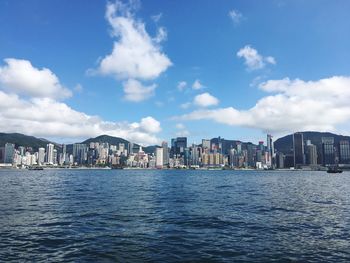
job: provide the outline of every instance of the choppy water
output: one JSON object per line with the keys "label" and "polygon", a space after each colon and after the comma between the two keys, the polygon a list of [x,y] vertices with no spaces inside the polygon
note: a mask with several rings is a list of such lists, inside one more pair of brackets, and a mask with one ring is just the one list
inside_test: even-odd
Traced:
{"label": "choppy water", "polygon": [[275,172],[237,171],[197,171],[89,170],[4,171],[0,172],[0,262],[28,261],[33,262],[172,262],[176,261],[199,262],[237,262],[241,261],[258,262],[274,261],[283,262],[350,262],[350,173],[331,175],[324,172]]}

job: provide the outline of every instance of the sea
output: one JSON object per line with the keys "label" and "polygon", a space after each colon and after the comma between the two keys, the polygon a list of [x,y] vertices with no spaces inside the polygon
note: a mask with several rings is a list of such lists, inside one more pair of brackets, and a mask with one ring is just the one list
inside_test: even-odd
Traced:
{"label": "sea", "polygon": [[15,170],[0,170],[0,262],[350,262],[350,171],[339,174],[330,174],[320,171],[260,171],[220,170],[216,171],[198,170],[102,170],[49,169],[41,171]]}

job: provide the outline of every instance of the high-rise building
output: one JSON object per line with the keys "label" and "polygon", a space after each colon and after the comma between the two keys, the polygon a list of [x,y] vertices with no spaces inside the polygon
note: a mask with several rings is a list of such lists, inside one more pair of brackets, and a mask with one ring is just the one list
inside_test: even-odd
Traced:
{"label": "high-rise building", "polygon": [[350,148],[349,141],[345,140],[343,140],[339,142],[339,159],[340,163],[345,164],[349,164],[350,162]]}
{"label": "high-rise building", "polygon": [[307,164],[312,165],[317,165],[317,149],[316,145],[310,144],[312,143],[307,143]]}
{"label": "high-rise building", "polygon": [[57,149],[54,149],[53,152],[53,164],[57,164],[58,154],[57,153]]}
{"label": "high-rise building", "polygon": [[162,142],[163,156],[163,165],[166,166],[169,164],[169,152],[168,143],[165,141]]}
{"label": "high-rise building", "polygon": [[324,166],[331,165],[335,164],[335,159],[334,142],[334,138],[332,137],[323,137],[321,138],[322,142],[322,156],[323,164]]}
{"label": "high-rise building", "polygon": [[4,157],[5,151],[5,147],[0,147],[0,163],[4,163]]}
{"label": "high-rise building", "polygon": [[54,164],[54,144],[49,143],[48,145],[47,143],[46,150],[46,162],[49,164]]}
{"label": "high-rise building", "polygon": [[274,146],[273,139],[272,135],[268,134],[267,135],[267,147],[268,157],[267,164],[272,167],[275,167],[275,157]]}
{"label": "high-rise building", "polygon": [[45,148],[42,148],[42,147],[38,149],[38,164],[40,165],[44,164],[45,160]]}
{"label": "high-rise building", "polygon": [[206,139],[202,139],[202,146],[203,150],[210,150],[210,140]]}
{"label": "high-rise building", "polygon": [[176,139],[172,139],[172,146],[171,151],[172,155],[180,156],[184,156],[185,152],[185,150],[187,147],[187,137],[177,137]]}
{"label": "high-rise building", "polygon": [[4,163],[10,163],[12,164],[14,160],[15,152],[15,145],[11,143],[7,143],[5,144],[4,155]]}
{"label": "high-rise building", "polygon": [[304,158],[305,160],[304,153],[304,147],[303,134],[301,133],[294,133],[293,136],[293,147],[294,163],[294,167],[296,168],[300,166],[305,164]]}
{"label": "high-rise building", "polygon": [[[75,162],[79,164],[85,164],[87,160],[87,150],[88,152],[87,145],[85,144],[81,144],[75,143],[77,144],[73,144],[73,157]],[[105,149],[107,149],[106,148],[102,148]],[[108,150],[108,145],[107,147]]]}
{"label": "high-rise building", "polygon": [[156,167],[158,168],[162,168],[163,166],[163,148],[156,148]]}

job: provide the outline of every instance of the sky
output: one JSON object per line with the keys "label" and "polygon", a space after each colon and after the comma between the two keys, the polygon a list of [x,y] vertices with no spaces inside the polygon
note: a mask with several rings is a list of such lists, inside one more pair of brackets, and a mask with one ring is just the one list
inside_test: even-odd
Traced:
{"label": "sky", "polygon": [[257,142],[270,133],[276,138],[297,131],[327,131],[350,135],[350,18],[348,13],[350,2],[346,0],[330,1],[321,0],[219,1],[200,0],[184,1],[136,1],[86,1],[52,0],[12,1],[0,0],[0,132],[17,132],[62,142],[75,142],[103,134],[121,137],[145,145],[153,145],[177,136],[187,136],[189,142],[200,143],[202,138],[222,137],[228,139]]}

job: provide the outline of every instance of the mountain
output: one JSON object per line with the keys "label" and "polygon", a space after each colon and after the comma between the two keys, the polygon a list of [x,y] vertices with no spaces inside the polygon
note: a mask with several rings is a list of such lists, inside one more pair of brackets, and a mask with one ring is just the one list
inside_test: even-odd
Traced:
{"label": "mountain", "polygon": [[[319,150],[322,144],[322,137],[333,137],[334,139],[334,144],[336,145],[338,144],[340,140],[350,140],[350,136],[337,135],[337,134],[327,132],[323,132],[305,131],[307,132],[302,132],[304,141],[309,140],[311,140],[311,143],[317,146]],[[291,153],[293,148],[293,135],[291,134],[286,136],[285,136],[278,139],[274,142],[274,145],[276,150],[285,154]]]}
{"label": "mountain", "polygon": [[101,143],[105,142],[110,144],[111,145],[117,145],[117,147],[119,143],[124,143],[127,148],[130,142],[122,138],[110,136],[108,135],[101,135],[99,136],[94,138],[90,138],[80,143],[89,145],[92,142],[97,142]]}
{"label": "mountain", "polygon": [[17,133],[0,133],[0,147],[2,147],[7,143],[11,143],[15,144],[15,147],[21,146],[28,147],[32,147],[34,151],[36,151],[41,147],[45,148],[48,143],[54,143],[56,147],[60,147],[60,145],[56,143],[48,141],[48,140],[40,138],[37,138],[33,136],[28,136],[23,134]]}
{"label": "mountain", "polygon": [[[119,137],[115,137],[107,135],[102,135],[97,137],[88,139],[82,142],[81,143],[89,145],[92,142],[101,142],[99,143],[105,142],[109,143],[111,145],[117,145],[117,147],[119,143],[124,143],[127,150],[129,147],[130,142],[129,141]],[[151,146],[149,146],[143,147],[143,151],[150,154],[155,152],[155,148],[159,147],[160,146],[153,145]],[[138,150],[140,146],[139,144],[134,143],[133,146],[134,151],[138,151]]]}

